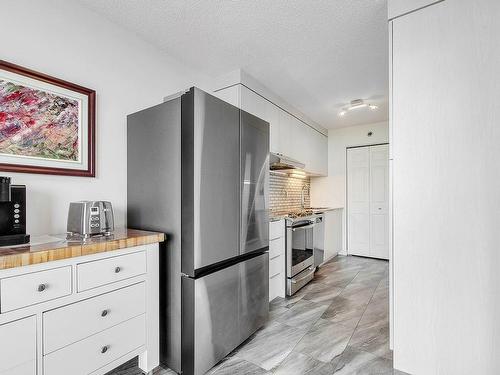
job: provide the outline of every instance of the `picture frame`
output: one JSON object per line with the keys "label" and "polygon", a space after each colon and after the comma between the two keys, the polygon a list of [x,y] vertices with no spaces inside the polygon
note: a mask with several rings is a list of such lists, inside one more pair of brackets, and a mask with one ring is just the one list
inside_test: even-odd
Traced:
{"label": "picture frame", "polygon": [[94,90],[4,61],[0,59],[0,171],[6,172],[46,174],[87,177],[95,177],[95,138],[96,94]]}

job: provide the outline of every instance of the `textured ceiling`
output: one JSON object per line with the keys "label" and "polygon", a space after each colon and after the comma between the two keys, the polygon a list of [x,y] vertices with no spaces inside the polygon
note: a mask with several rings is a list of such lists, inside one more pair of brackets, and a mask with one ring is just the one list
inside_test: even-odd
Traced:
{"label": "textured ceiling", "polygon": [[[105,16],[112,21],[132,31],[175,58],[214,77],[239,68],[243,69],[293,106],[318,123],[328,128],[333,128],[382,121],[388,119],[388,42],[386,0],[104,0],[77,0],[82,4]],[[358,98],[367,99],[381,107],[378,111],[361,110],[351,112],[342,119],[337,116],[338,109],[351,100]]]}

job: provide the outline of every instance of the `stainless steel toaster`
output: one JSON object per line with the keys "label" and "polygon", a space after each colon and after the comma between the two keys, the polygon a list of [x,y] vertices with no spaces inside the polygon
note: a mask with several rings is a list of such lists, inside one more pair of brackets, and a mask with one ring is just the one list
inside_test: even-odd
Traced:
{"label": "stainless steel toaster", "polygon": [[114,220],[111,202],[105,201],[81,201],[77,202],[71,202],[69,208],[67,224],[67,231],[72,234],[78,234],[86,237],[94,235],[109,235],[114,229]]}

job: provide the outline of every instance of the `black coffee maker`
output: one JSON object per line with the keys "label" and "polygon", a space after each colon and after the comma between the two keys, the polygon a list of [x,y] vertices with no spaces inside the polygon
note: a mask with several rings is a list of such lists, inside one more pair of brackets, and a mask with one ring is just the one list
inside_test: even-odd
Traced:
{"label": "black coffee maker", "polygon": [[16,245],[28,243],[30,240],[30,236],[26,234],[26,187],[23,185],[11,185],[11,181],[10,177],[0,176],[0,246]]}

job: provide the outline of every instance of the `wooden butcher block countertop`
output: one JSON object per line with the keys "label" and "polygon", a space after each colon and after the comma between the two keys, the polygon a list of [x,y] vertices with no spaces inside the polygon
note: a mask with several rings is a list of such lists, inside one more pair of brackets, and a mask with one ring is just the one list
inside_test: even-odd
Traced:
{"label": "wooden butcher block countertop", "polygon": [[30,243],[24,245],[8,246],[0,247],[0,270],[36,264],[105,252],[137,246],[161,242],[165,240],[165,235],[162,233],[123,228],[114,231],[112,235],[95,237],[85,240],[80,237],[69,237],[65,234],[58,235],[32,236]]}

